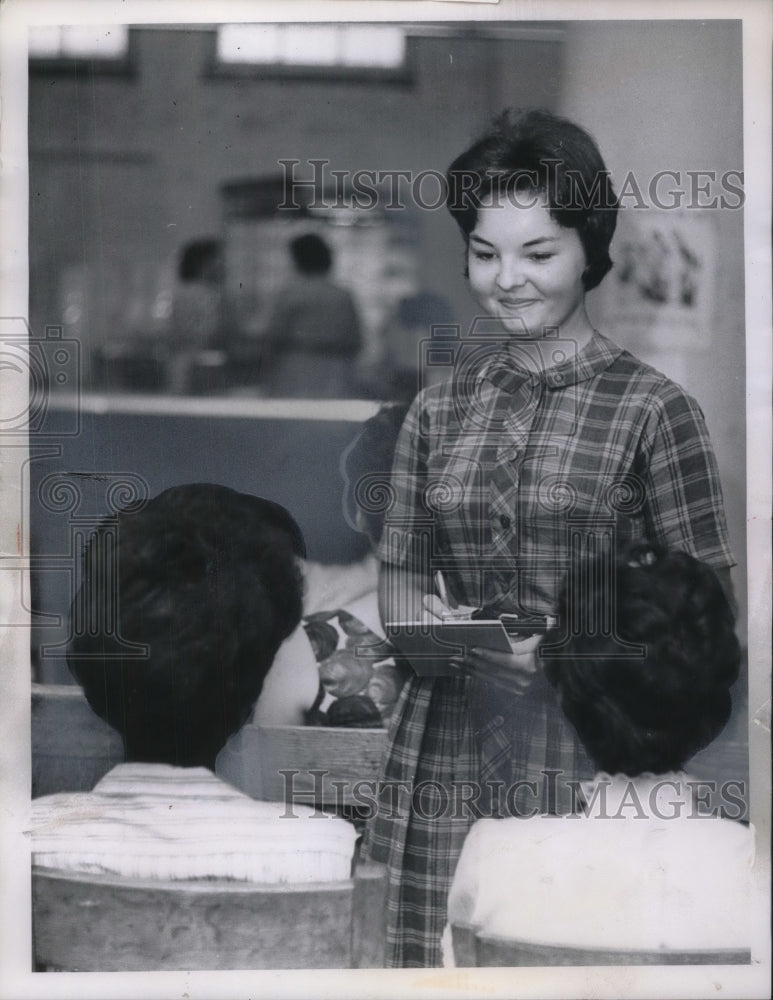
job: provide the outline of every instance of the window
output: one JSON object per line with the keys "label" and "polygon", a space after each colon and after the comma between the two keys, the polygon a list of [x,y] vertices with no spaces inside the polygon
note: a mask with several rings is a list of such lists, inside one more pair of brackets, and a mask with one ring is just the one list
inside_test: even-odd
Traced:
{"label": "window", "polygon": [[217,27],[215,62],[218,73],[249,70],[260,74],[293,75],[351,76],[359,74],[400,75],[406,68],[406,37],[403,27],[387,24],[317,24],[299,23],[261,24],[228,24]]}
{"label": "window", "polygon": [[125,72],[130,68],[129,57],[129,29],[127,25],[61,25],[29,28],[28,45],[30,68],[50,70],[58,68],[69,69],[81,63],[93,69],[109,72]]}

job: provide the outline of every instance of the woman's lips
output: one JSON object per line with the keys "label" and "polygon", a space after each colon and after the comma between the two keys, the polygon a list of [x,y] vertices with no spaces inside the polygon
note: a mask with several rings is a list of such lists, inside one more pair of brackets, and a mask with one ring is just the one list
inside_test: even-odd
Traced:
{"label": "woman's lips", "polygon": [[527,299],[500,299],[499,302],[502,307],[509,309],[521,309],[532,305],[538,302],[538,299],[532,298]]}

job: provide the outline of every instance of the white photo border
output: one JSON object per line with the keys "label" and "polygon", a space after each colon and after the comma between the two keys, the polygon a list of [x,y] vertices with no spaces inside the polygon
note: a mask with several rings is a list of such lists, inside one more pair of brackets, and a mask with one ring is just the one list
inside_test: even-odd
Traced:
{"label": "white photo border", "polygon": [[[10,623],[0,629],[0,704],[3,738],[0,753],[0,855],[3,867],[0,901],[0,1000],[51,997],[235,998],[240,997],[487,997],[764,997],[770,983],[770,858],[770,674],[771,352],[771,203],[771,50],[773,10],[765,0],[741,0],[730,7],[719,0],[615,3],[611,2],[424,2],[367,0],[298,2],[291,5],[253,0],[191,5],[177,0],[103,0],[99,4],[50,0],[5,0],[0,9],[1,181],[0,318],[25,317],[28,312],[27,235],[27,88],[26,27],[30,24],[77,22],[165,24],[256,20],[618,20],[739,19],[743,20],[746,303],[747,355],[747,525],[750,681],[751,819],[757,829],[759,853],[757,881],[760,940],[757,964],[747,968],[521,969],[515,982],[512,971],[495,969],[374,972],[236,972],[81,974],[30,974],[30,914],[29,847],[22,835],[29,806],[29,640],[20,601],[27,539],[20,536],[18,489],[25,455],[24,441],[0,448],[0,546],[5,580],[0,580],[0,607]],[[16,398],[6,405],[23,408],[27,401]],[[8,382],[0,369],[0,391]]]}

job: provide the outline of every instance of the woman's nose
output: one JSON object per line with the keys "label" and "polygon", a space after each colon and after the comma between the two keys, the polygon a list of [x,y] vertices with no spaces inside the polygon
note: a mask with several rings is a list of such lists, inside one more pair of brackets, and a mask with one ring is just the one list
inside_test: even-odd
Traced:
{"label": "woman's nose", "polygon": [[508,290],[523,284],[525,280],[522,267],[518,261],[502,257],[499,259],[499,267],[495,279],[498,286],[503,290]]}

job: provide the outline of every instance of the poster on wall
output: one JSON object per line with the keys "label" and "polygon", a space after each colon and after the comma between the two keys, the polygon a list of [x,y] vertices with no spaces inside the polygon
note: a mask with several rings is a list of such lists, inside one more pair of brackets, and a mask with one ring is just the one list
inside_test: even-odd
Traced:
{"label": "poster on wall", "polygon": [[615,267],[599,290],[599,322],[604,329],[614,331],[617,338],[638,356],[664,371],[677,382],[689,385],[697,356],[711,351],[710,332],[716,324],[718,301],[717,275],[718,257],[718,220],[707,211],[650,211],[638,213],[631,211],[621,213],[615,240]]}
{"label": "poster on wall", "polygon": [[[183,4],[177,0],[107,4],[8,0],[0,6],[2,129],[0,300],[0,818],[0,1000],[57,997],[485,997],[766,996],[769,977],[770,596],[769,583],[770,296],[770,163],[770,65],[773,13],[758,0],[696,2],[671,13],[648,1],[621,12],[557,1],[404,2]],[[618,519],[644,535],[683,504],[687,548],[715,564],[714,606],[683,631],[674,579],[659,581],[669,623],[620,658],[623,670],[656,648],[670,665],[669,626],[687,647],[699,630],[701,660],[683,697],[675,690],[687,653],[651,694],[629,695],[663,664],[630,675],[625,711],[652,707],[633,753],[671,723],[685,755],[641,766],[592,763],[553,690],[566,663],[554,628],[572,542],[605,504],[597,576],[582,577],[577,600],[607,586]],[[543,113],[559,132],[569,119],[591,132],[613,177],[638,181],[643,204],[622,203],[596,290],[587,278],[598,235],[543,203],[550,185],[484,188],[512,200],[454,215],[447,168],[506,107]],[[492,624],[504,645],[492,654],[455,646],[449,655],[474,681],[428,680],[385,637],[383,604],[409,633],[427,623],[411,613],[399,569],[409,540],[422,560],[421,606],[443,622]],[[265,567],[228,577],[254,556],[246,503],[225,530],[234,493],[272,501],[262,512],[292,542]],[[655,402],[629,421],[610,418],[615,372],[599,399],[590,388],[624,353]],[[138,576],[123,578],[118,525],[141,524],[161,495],[193,484],[192,501],[147,521],[125,557]],[[533,413],[561,399],[556,448],[531,439]],[[263,600],[288,626],[263,662]],[[693,175],[705,175],[730,205],[690,204]],[[227,693],[263,669],[246,711],[226,712]],[[665,210],[651,196],[660,174],[672,176],[682,203]],[[492,837],[460,867],[455,892],[447,896],[468,830]],[[657,577],[658,546],[620,566]],[[656,448],[657,494],[648,508],[638,495]],[[653,827],[675,844],[666,861],[641,832]],[[699,811],[711,813],[716,843],[693,833]],[[185,614],[161,628],[179,582]],[[233,869],[215,848],[244,847]],[[214,650],[195,691],[200,649]],[[711,661],[722,693],[703,691]],[[218,730],[191,753],[198,727]],[[480,547],[482,571],[464,561]],[[543,642],[556,657],[541,671]],[[600,638],[589,612],[582,632]]]}
{"label": "poster on wall", "polygon": [[717,250],[715,224],[710,216],[696,212],[651,212],[641,216],[625,213],[621,220],[616,242],[616,263],[604,312],[605,320],[611,328],[622,328],[637,339],[649,336],[657,342],[677,341],[695,346],[700,343],[700,333],[711,328],[716,282]]}

